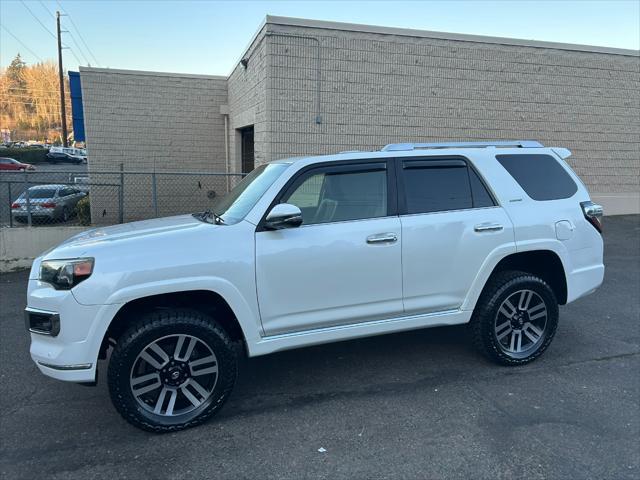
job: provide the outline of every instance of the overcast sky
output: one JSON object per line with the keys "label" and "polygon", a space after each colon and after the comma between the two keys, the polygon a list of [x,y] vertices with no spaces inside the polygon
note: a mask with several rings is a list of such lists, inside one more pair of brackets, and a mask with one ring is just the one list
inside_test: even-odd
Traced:
{"label": "overcast sky", "polygon": [[18,51],[27,63],[56,58],[55,24],[54,15],[56,10],[66,11],[70,16],[63,17],[64,43],[71,48],[64,51],[65,69],[77,70],[78,64],[115,68],[191,73],[227,75],[267,14],[429,30],[593,45],[633,49],[640,49],[640,0],[603,0],[562,1],[558,0],[512,1],[375,1],[363,2],[341,1],[123,1],[80,0],[42,1],[0,0],[0,66],[7,66]]}

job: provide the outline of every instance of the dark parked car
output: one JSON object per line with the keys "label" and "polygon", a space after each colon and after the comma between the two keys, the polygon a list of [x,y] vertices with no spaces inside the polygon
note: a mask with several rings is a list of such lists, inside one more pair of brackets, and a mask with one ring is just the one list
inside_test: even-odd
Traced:
{"label": "dark parked car", "polygon": [[32,171],[36,169],[33,165],[20,162],[12,158],[4,157],[0,157],[0,171],[23,171],[27,170]]}
{"label": "dark parked car", "polygon": [[67,162],[79,164],[86,163],[86,152],[82,149],[75,148],[71,147],[51,147],[49,151],[46,156],[47,160],[52,163]]}

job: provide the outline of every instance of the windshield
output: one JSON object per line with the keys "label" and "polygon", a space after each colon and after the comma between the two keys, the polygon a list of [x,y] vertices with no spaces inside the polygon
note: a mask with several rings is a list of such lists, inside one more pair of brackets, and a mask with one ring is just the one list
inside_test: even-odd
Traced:
{"label": "windshield", "polygon": [[263,165],[255,169],[244,178],[226,195],[218,200],[213,206],[212,211],[223,219],[225,224],[231,224],[236,223],[243,219],[254,206],[266,191],[290,164],[276,163],[278,164],[271,164]]}

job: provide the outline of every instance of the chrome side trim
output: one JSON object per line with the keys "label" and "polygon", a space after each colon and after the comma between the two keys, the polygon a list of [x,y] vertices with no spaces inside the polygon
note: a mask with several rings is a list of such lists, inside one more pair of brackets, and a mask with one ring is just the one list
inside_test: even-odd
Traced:
{"label": "chrome side trim", "polygon": [[260,341],[270,341],[324,333],[337,332],[357,328],[387,324],[413,319],[445,316],[463,312],[459,308],[450,310],[421,314],[375,320],[364,322],[333,326],[285,333],[261,337]]}
{"label": "chrome side trim", "polygon": [[56,365],[38,361],[37,363],[42,366],[56,370],[68,371],[71,370],[84,370],[91,369],[93,365],[92,363],[87,364],[83,364],[61,365]]}

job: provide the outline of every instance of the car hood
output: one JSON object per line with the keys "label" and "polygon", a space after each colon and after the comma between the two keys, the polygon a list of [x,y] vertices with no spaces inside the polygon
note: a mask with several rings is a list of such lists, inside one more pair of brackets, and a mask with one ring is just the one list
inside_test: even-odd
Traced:
{"label": "car hood", "polygon": [[111,242],[139,239],[162,234],[168,234],[199,227],[204,224],[191,215],[175,216],[134,222],[92,229],[73,236],[55,248],[63,248],[90,246]]}

